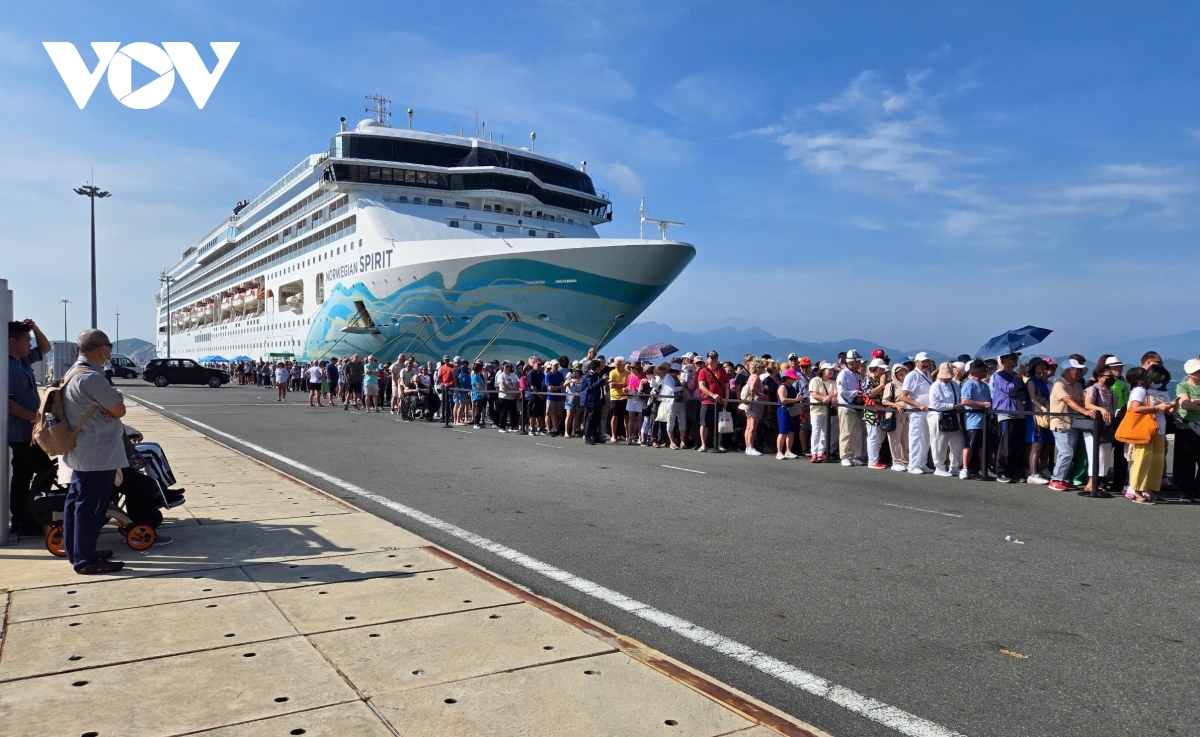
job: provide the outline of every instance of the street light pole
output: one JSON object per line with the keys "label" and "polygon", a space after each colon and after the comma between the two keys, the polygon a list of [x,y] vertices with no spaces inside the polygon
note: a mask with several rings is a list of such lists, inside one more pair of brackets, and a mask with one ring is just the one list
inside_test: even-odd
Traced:
{"label": "street light pole", "polygon": [[167,358],[171,358],[171,345],[172,319],[170,301],[170,284],[177,279],[171,276],[164,270],[160,277],[160,281],[166,286],[166,310]]}
{"label": "street light pole", "polygon": [[114,347],[119,343],[119,319],[120,315],[119,310],[116,314],[116,339],[114,342]]}
{"label": "street light pole", "polygon": [[78,194],[89,197],[91,208],[91,328],[95,330],[98,326],[97,299],[96,258],[95,231],[95,198],[106,198],[111,196],[111,192],[103,191],[90,183],[74,190]]}
{"label": "street light pole", "polygon": [[67,324],[67,305],[71,303],[68,299],[65,299],[60,300],[63,305],[64,309],[64,343],[69,342]]}

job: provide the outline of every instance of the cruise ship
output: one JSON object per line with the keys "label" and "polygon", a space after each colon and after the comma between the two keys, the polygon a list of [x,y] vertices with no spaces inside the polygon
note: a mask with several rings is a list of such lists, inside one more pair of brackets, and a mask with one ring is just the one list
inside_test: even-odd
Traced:
{"label": "cruise ship", "polygon": [[602,239],[595,228],[613,220],[610,196],[595,188],[583,161],[578,168],[537,152],[534,134],[528,148],[497,143],[482,133],[459,135],[413,131],[411,109],[407,129],[388,125],[387,100],[375,96],[375,114],[348,130],[344,119],[327,152],[309,155],[254,200],[239,202],[231,216],[184,253],[181,262],[164,271],[158,295],[158,356],[238,360],[287,357],[306,362],[357,354],[390,361],[401,354],[431,361],[446,355],[489,360],[566,355],[574,359],[615,336],[653,302],[695,256],[693,245],[668,239],[663,220],[662,239]]}

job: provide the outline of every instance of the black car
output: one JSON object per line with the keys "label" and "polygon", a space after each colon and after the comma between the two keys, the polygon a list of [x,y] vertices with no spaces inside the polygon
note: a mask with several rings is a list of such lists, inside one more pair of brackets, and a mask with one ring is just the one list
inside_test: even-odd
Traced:
{"label": "black car", "polygon": [[223,370],[204,367],[192,360],[184,358],[176,359],[152,359],[143,370],[143,379],[163,388],[169,384],[197,384],[217,388],[230,381],[230,374]]}
{"label": "black car", "polygon": [[137,364],[127,357],[123,356],[113,355],[110,361],[110,367],[111,375],[116,378],[129,379],[136,379],[140,375],[138,369]]}

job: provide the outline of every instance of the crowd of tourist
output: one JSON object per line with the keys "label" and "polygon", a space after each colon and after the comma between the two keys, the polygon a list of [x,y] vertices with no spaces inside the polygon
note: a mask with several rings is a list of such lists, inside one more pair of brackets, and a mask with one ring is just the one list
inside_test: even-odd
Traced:
{"label": "crowd of tourist", "polygon": [[[290,362],[237,364],[231,367],[237,382],[277,387],[280,402],[289,391],[307,393],[310,406],[381,412],[507,432],[583,439],[585,443],[620,443],[663,449],[774,455],[780,461],[800,459],[969,480],[987,475],[999,482],[1044,485],[1055,491],[1078,490],[1100,496],[1114,490],[1141,504],[1156,502],[1164,486],[1189,502],[1200,493],[1200,358],[1189,361],[1172,397],[1166,392],[1172,378],[1156,352],[1146,353],[1136,366],[1127,367],[1117,356],[1103,355],[1090,365],[1083,355],[1072,355],[1060,366],[1052,358],[1014,353],[983,361],[964,355],[938,366],[925,352],[893,361],[879,348],[866,358],[851,349],[832,361],[747,355],[738,363],[722,361],[715,351],[655,362],[604,358],[593,349],[582,360],[474,361],[446,356],[436,364],[405,357],[383,364],[372,356],[304,363]],[[1123,443],[1116,437],[1127,415],[1146,416],[1153,426],[1144,443]],[[1174,435],[1174,460],[1169,483],[1165,464],[1167,436]]]}

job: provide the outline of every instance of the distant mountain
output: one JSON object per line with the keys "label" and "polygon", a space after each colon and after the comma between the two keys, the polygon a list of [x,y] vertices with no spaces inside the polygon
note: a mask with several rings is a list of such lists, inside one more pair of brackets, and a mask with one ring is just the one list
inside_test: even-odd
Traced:
{"label": "distant mountain", "polygon": [[113,348],[114,353],[126,355],[130,355],[135,351],[148,346],[153,347],[153,343],[137,338],[121,339],[115,342]]}
{"label": "distant mountain", "polygon": [[756,327],[741,329],[726,327],[704,332],[680,332],[657,322],[645,322],[631,325],[610,341],[602,351],[605,356],[627,355],[638,348],[654,343],[669,343],[679,348],[681,352],[693,351],[699,353],[716,350],[724,360],[740,361],[743,354],[750,353],[757,355],[769,354],[777,359],[784,358],[791,352],[810,357],[814,360],[834,360],[839,352],[853,349],[868,357],[876,347],[882,347],[893,360],[901,356],[911,356],[919,350],[926,350],[936,362],[950,360],[946,355],[927,349],[904,350],[861,339],[847,339],[839,341],[816,343],[778,337]]}
{"label": "distant mountain", "polygon": [[1157,352],[1165,359],[1173,359],[1184,361],[1200,356],[1200,330],[1158,337],[1142,338],[1111,345],[1100,346],[1085,355],[1092,359],[1102,353],[1109,353],[1117,355],[1128,365],[1136,365],[1144,353],[1152,350]]}

